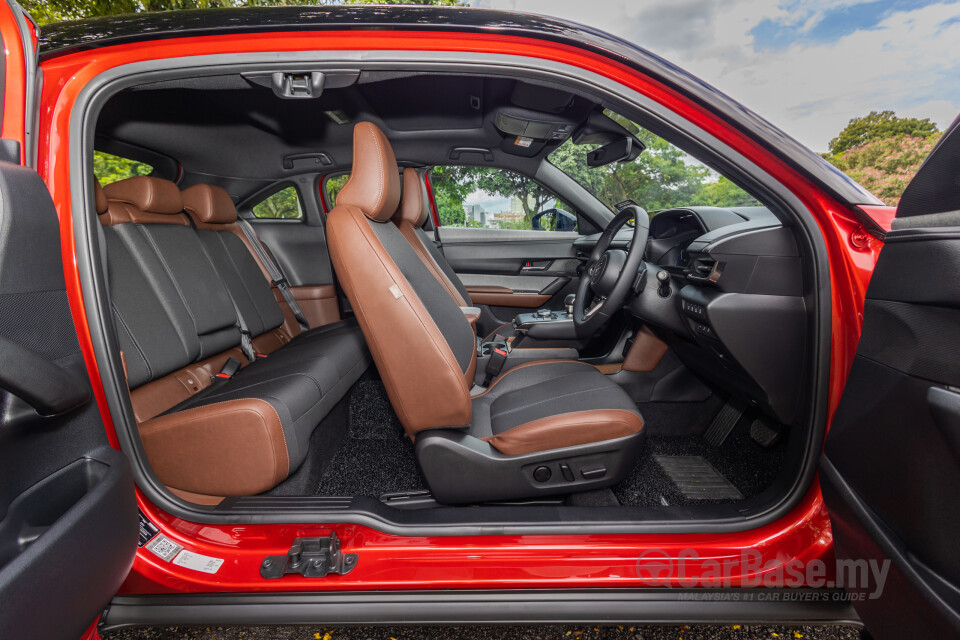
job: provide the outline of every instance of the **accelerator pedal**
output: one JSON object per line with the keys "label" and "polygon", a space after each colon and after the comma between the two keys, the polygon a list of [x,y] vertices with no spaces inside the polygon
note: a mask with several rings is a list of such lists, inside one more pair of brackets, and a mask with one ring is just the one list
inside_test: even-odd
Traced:
{"label": "accelerator pedal", "polygon": [[741,492],[711,465],[707,460],[700,456],[658,456],[653,458],[685,497],[694,500],[742,500],[743,496]]}
{"label": "accelerator pedal", "polygon": [[721,447],[745,411],[745,405],[739,401],[731,399],[720,410],[716,415],[707,430],[703,436],[707,443],[715,447]]}
{"label": "accelerator pedal", "polygon": [[768,423],[765,419],[758,417],[752,423],[750,429],[750,435],[752,439],[764,448],[769,448],[778,442],[781,436],[780,430]]}

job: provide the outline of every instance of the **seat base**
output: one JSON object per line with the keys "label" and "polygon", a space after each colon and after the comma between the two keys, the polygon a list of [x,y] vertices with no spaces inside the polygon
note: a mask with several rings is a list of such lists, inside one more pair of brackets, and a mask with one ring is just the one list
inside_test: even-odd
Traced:
{"label": "seat base", "polygon": [[578,492],[611,486],[629,474],[643,446],[644,434],[642,430],[625,437],[566,448],[519,455],[505,455],[486,442],[464,432],[445,429],[419,433],[415,445],[416,456],[433,497],[442,504],[459,504],[519,499]]}

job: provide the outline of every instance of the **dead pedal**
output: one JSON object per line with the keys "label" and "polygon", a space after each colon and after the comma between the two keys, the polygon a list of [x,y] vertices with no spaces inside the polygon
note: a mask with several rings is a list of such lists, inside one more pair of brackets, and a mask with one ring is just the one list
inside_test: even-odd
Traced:
{"label": "dead pedal", "polygon": [[767,448],[772,446],[779,441],[781,434],[780,430],[768,424],[766,420],[759,417],[752,422],[750,429],[750,437],[762,447]]}
{"label": "dead pedal", "polygon": [[730,434],[744,413],[745,407],[741,402],[731,400],[725,404],[716,415],[707,430],[703,436],[707,443],[715,447],[723,446],[722,445]]}
{"label": "dead pedal", "polygon": [[653,458],[661,468],[686,498],[696,500],[742,500],[744,496],[736,487],[711,465],[707,460],[700,456],[658,456]]}

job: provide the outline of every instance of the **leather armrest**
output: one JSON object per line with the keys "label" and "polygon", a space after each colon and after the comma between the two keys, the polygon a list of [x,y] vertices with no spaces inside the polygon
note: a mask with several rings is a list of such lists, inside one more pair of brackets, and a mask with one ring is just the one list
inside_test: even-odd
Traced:
{"label": "leather armrest", "polygon": [[480,317],[481,313],[481,309],[477,307],[460,307],[461,310],[471,326],[475,326]]}

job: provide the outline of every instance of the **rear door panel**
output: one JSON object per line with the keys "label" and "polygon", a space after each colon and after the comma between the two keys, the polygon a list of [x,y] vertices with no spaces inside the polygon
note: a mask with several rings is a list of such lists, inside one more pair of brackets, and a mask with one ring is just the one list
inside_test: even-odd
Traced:
{"label": "rear door panel", "polygon": [[[821,480],[825,500],[831,514],[836,552],[840,560],[870,561],[889,568],[886,578],[846,586],[861,599],[854,604],[876,638],[953,637],[960,634],[960,545],[956,544],[960,523],[960,291],[955,276],[960,270],[960,220],[950,204],[933,198],[919,204],[907,190],[867,291],[861,340],[842,399],[825,444]],[[941,180],[955,185],[960,171],[960,132],[954,126],[933,155],[953,147],[957,162]],[[929,158],[920,174],[932,165]]]}

